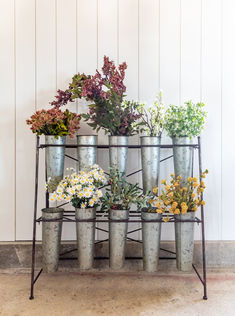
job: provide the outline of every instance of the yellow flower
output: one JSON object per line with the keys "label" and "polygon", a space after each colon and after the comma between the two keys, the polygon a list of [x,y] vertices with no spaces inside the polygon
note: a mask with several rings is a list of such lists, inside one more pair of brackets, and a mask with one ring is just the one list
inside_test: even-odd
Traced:
{"label": "yellow flower", "polygon": [[177,180],[182,180],[182,178],[183,177],[179,176],[178,175]]}
{"label": "yellow flower", "polygon": [[173,172],[171,175],[172,178],[176,176],[175,175]]}
{"label": "yellow flower", "polygon": [[186,214],[187,213],[187,209],[189,208],[185,207],[182,207],[181,211],[182,209],[182,214]]}
{"label": "yellow flower", "polygon": [[163,219],[164,222],[168,222],[170,220],[169,216],[165,217]]}
{"label": "yellow flower", "polygon": [[179,182],[177,180],[174,184],[175,187],[179,186]]}
{"label": "yellow flower", "polygon": [[149,202],[151,205],[153,204],[154,200],[152,199],[150,199]]}
{"label": "yellow flower", "polygon": [[188,205],[184,202],[182,202],[181,205],[181,207],[186,207]]}
{"label": "yellow flower", "polygon": [[172,208],[175,209],[176,209],[176,208],[178,204],[177,202],[173,202],[172,204]]}
{"label": "yellow flower", "polygon": [[201,205],[205,205],[205,201],[203,199],[200,203]]}
{"label": "yellow flower", "polygon": [[161,203],[159,202],[157,202],[156,205],[157,208],[161,208]]}
{"label": "yellow flower", "polygon": [[172,208],[170,208],[169,211],[170,213],[174,213],[174,209]]}
{"label": "yellow flower", "polygon": [[180,209],[178,208],[176,208],[174,212],[174,214],[177,214],[175,215],[180,214]]}
{"label": "yellow flower", "polygon": [[205,174],[202,174],[201,177],[204,178],[206,177]]}
{"label": "yellow flower", "polygon": [[200,186],[204,188],[205,186],[205,185],[204,181],[201,181],[200,184]]}
{"label": "yellow flower", "polygon": [[187,187],[183,187],[183,191],[187,191]]}
{"label": "yellow flower", "polygon": [[170,204],[170,201],[169,200],[165,200],[164,203],[166,206]]}
{"label": "yellow flower", "polygon": [[167,195],[171,198],[173,198],[174,193],[172,192],[171,192]]}
{"label": "yellow flower", "polygon": [[198,185],[198,183],[197,182],[193,182],[193,186],[195,189]]}
{"label": "yellow flower", "polygon": [[171,190],[170,189],[170,186],[169,185],[165,185],[166,192],[167,191]]}
{"label": "yellow flower", "polygon": [[196,194],[194,193],[193,192],[191,196],[192,198],[196,197]]}
{"label": "yellow flower", "polygon": [[152,188],[154,189],[152,190],[154,194],[157,194],[158,190],[158,187],[154,187],[156,188]]}
{"label": "yellow flower", "polygon": [[162,209],[157,209],[156,212],[160,214],[164,213],[163,212]]}
{"label": "yellow flower", "polygon": [[198,204],[199,204],[199,200],[197,199],[195,199],[195,203]]}
{"label": "yellow flower", "polygon": [[166,184],[166,180],[164,179],[162,179],[161,182],[161,184]]}
{"label": "yellow flower", "polygon": [[193,178],[192,177],[188,177],[187,181],[189,182],[193,181]]}
{"label": "yellow flower", "polygon": [[193,177],[193,179],[191,179],[195,182],[197,182],[198,178],[197,180],[197,177]]}
{"label": "yellow flower", "polygon": [[193,207],[192,210],[192,211],[196,212],[197,211],[197,207]]}

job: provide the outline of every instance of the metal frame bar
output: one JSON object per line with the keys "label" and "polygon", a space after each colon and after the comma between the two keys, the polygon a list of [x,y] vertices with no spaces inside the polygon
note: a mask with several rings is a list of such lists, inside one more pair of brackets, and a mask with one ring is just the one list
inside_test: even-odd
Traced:
{"label": "metal frame bar", "polygon": [[[194,149],[198,149],[198,158],[200,181],[202,178],[201,144],[200,137],[198,137],[198,144],[166,145],[111,145],[83,145],[67,144],[63,145],[49,144],[40,144],[40,138],[37,136],[36,143],[35,179],[35,189],[34,206],[33,227],[32,252],[31,278],[30,300],[34,299],[34,286],[43,271],[41,268],[35,278],[35,262],[36,240],[36,224],[44,221],[81,222],[91,222],[93,221],[97,223],[124,222],[136,223],[149,222],[176,223],[174,222],[194,222],[201,225],[202,233],[202,238],[201,242],[202,246],[203,273],[202,277],[193,263],[192,267],[203,286],[203,299],[207,301],[207,290],[206,267],[205,236],[204,213],[204,208],[201,204],[201,219],[196,217],[192,220],[176,220],[171,214],[169,222],[164,222],[165,214],[161,220],[142,220],[139,213],[135,211],[131,211],[130,217],[135,217],[138,219],[118,220],[113,220],[109,219],[108,215],[98,211],[97,213],[97,217],[102,219],[88,220],[78,220],[74,218],[75,211],[66,211],[62,219],[58,220],[46,220],[41,217],[37,218],[38,183],[40,149],[43,149],[47,147],[63,147],[67,148],[88,147],[95,147],[99,149],[107,149],[111,147],[127,147],[131,149],[139,149],[142,147],[159,147],[165,149],[176,147],[192,147],[193,154],[192,159],[192,174],[193,176],[194,162]],[[76,257],[64,257],[65,255],[77,250],[77,248],[73,248],[60,254],[60,260],[76,260]],[[165,260],[176,260],[175,252],[162,248],[159,249],[173,255],[175,255],[168,257],[163,256],[158,259]],[[142,257],[126,257],[127,260],[142,260]],[[46,200],[46,206],[49,207],[49,197],[47,192],[45,196]],[[106,242],[110,239],[108,237],[107,239],[96,241],[95,244]],[[143,170],[141,169],[126,175],[129,177]],[[142,243],[142,241],[127,237],[127,239],[138,243]],[[77,159],[65,153],[65,157],[77,161]],[[127,233],[128,235],[137,231],[141,230],[141,228],[137,228]],[[96,260],[109,259],[109,257],[95,257]],[[97,227],[95,229],[108,233],[108,230]],[[162,162],[173,157],[173,155],[171,155],[161,160]],[[61,207],[68,204],[67,202],[56,207]]]}

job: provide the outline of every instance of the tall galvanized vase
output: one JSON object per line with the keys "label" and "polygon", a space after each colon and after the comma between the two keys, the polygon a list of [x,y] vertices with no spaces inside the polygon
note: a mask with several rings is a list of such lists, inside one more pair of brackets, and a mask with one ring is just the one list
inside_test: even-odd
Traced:
{"label": "tall galvanized vase", "polygon": [[161,141],[161,137],[147,136],[142,136],[141,139],[141,145],[145,146],[141,148],[141,154],[142,168],[143,190],[145,194],[149,191],[153,192],[152,191],[152,189],[158,185],[158,181],[160,166],[160,147],[148,147],[148,145],[160,145]]}
{"label": "tall galvanized vase", "polygon": [[78,146],[77,150],[78,166],[78,170],[83,170],[96,163],[97,155],[97,147],[92,147],[96,145],[97,145],[97,141],[98,137],[97,135],[78,135],[77,138],[77,144],[80,145],[94,145],[90,147],[88,146],[81,147],[83,146]]}
{"label": "tall galvanized vase", "polygon": [[109,262],[110,268],[116,270],[120,269],[124,266],[125,258],[125,252],[126,242],[128,223],[127,221],[129,217],[129,210],[118,210],[110,209],[110,215],[109,215],[111,220],[127,220],[124,222],[110,222],[109,225]]}
{"label": "tall galvanized vase", "polygon": [[142,210],[142,214],[141,215],[143,222],[142,223],[142,235],[143,257],[143,267],[145,271],[149,272],[153,272],[157,271],[158,267],[160,248],[161,225],[161,222],[144,222],[144,221],[149,220],[161,220],[162,216],[162,214],[148,212],[147,210]]}
{"label": "tall galvanized vase", "polygon": [[[126,172],[126,168],[128,151],[128,147],[110,147],[109,150],[109,155],[110,167],[116,169],[118,169],[121,173],[125,173]],[[128,144],[128,136],[109,136],[109,145],[117,145],[121,146],[122,145],[127,146]]]}
{"label": "tall galvanized vase", "polygon": [[[186,184],[187,182],[187,178],[191,176],[192,174],[192,147],[185,147],[176,146],[178,147],[173,147],[173,152],[174,166],[175,176],[181,176],[182,178],[182,184]],[[187,145],[191,144],[191,140],[187,137],[174,137],[173,139],[172,137],[173,145]]]}
{"label": "tall galvanized vase", "polygon": [[[193,257],[194,245],[194,224],[196,223],[190,222],[175,222],[175,228],[176,250],[176,263],[177,267],[180,271],[189,272],[192,270]],[[184,214],[175,215],[175,219],[178,220],[193,220],[195,217],[195,212],[186,212],[188,213]]]}
{"label": "tall galvanized vase", "polygon": [[95,230],[95,222],[93,221],[96,217],[96,208],[88,208],[84,209],[76,208],[75,211],[75,218],[79,220],[91,220],[90,222],[82,221],[80,222],[76,222],[77,243],[78,253],[78,264],[80,269],[83,270],[87,270],[92,268],[93,267],[94,257],[94,252]]}
{"label": "tall galvanized vase", "polygon": [[52,272],[56,272],[58,268],[59,258],[59,254],[61,238],[62,226],[62,221],[60,221],[63,216],[64,209],[60,208],[43,208],[42,211],[42,219],[49,220],[56,220],[58,221],[42,222],[42,253],[43,267],[43,271],[48,273]]}
{"label": "tall galvanized vase", "polygon": [[[46,154],[45,152],[46,158],[46,169],[47,181],[49,177],[50,179],[51,177],[50,186],[50,192],[52,192],[56,189],[58,184],[63,177],[64,169],[64,159],[65,147],[61,146],[61,147],[52,146],[54,147],[46,147]],[[57,139],[55,136],[47,135],[45,137],[45,142],[46,144],[59,145],[64,145],[66,140],[66,136],[60,137],[59,135]]]}

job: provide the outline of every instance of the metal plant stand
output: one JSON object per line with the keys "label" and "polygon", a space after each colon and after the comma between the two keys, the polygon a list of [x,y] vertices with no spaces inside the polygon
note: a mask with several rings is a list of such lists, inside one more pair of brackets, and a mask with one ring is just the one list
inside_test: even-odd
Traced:
{"label": "metal plant stand", "polygon": [[[37,217],[38,184],[39,166],[39,156],[40,150],[50,146],[55,146],[69,148],[78,148],[78,144],[53,145],[45,144],[40,144],[40,138],[37,136],[36,145],[35,191],[34,206],[33,231],[32,250],[31,282],[30,299],[34,299],[34,286],[44,269],[41,269],[35,276],[35,255],[36,233],[36,229],[37,223],[45,221],[78,222],[95,222],[96,224],[100,223],[121,222],[142,223],[141,214],[140,212],[130,211],[130,215],[128,220],[112,220],[109,218],[107,213],[97,212],[96,219],[84,220],[79,220],[75,218],[75,210],[69,211],[64,211],[63,219],[44,219],[41,217]],[[204,208],[201,204],[201,214],[200,218],[196,217],[191,220],[176,220],[173,215],[164,215],[160,220],[145,220],[145,222],[161,222],[166,224],[170,224],[176,222],[193,222],[201,225],[202,237],[201,243],[202,251],[202,261],[203,265],[202,267],[203,273],[201,275],[194,264],[192,266],[195,272],[202,284],[203,288],[203,299],[207,300],[206,264],[205,243],[204,209]],[[202,172],[201,151],[201,146],[200,137],[198,137],[197,144],[177,145],[160,144],[158,145],[146,145],[149,147],[159,147],[162,149],[171,149],[175,146],[189,146],[198,151],[199,174],[201,179]],[[161,260],[176,260],[175,252],[165,249],[159,248],[162,250],[175,256],[167,257],[160,257]],[[107,149],[111,147],[120,147],[120,145],[87,145],[90,147],[97,147],[97,149]],[[60,254],[60,260],[75,259],[64,256],[78,249],[73,249]],[[146,146],[144,145],[121,145],[121,147],[127,147],[134,150]],[[49,207],[49,197],[47,192],[45,201],[46,207]],[[142,171],[141,169],[126,175],[129,177]],[[142,241],[127,237],[127,240],[142,243]],[[77,159],[65,153],[65,157],[78,161]],[[142,260],[142,257],[126,257],[126,259],[138,259]],[[128,234],[141,230],[141,228],[137,228],[127,233]],[[108,241],[108,237],[107,239],[96,241],[96,244]],[[161,162],[169,159],[173,157],[173,155],[171,155],[161,160]],[[168,222],[164,222],[164,217],[168,216],[171,218]],[[102,229],[96,226],[96,229],[108,233],[108,230]],[[107,257],[95,257],[95,259],[110,259]],[[194,159],[192,159],[192,174],[193,170]],[[57,207],[61,207],[68,203],[64,203]],[[85,147],[86,145],[80,145]]]}

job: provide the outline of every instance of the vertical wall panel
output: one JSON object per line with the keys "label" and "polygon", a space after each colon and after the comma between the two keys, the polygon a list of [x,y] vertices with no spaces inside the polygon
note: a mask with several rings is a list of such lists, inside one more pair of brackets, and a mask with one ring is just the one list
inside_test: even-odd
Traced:
{"label": "vertical wall panel", "polygon": [[35,138],[25,120],[31,116],[35,110],[35,1],[27,0],[16,0],[16,12],[15,17],[16,31],[15,35],[16,41],[16,123],[16,240],[32,239],[32,224],[33,214],[35,163]]}
{"label": "vertical wall panel", "polygon": [[180,1],[172,0],[160,0],[160,86],[163,90],[166,104],[179,104],[180,100],[180,95],[179,91],[180,85]]}
{"label": "vertical wall panel", "polygon": [[205,192],[206,207],[205,208],[206,230],[206,238],[210,240],[217,240],[221,239],[221,153],[221,70],[221,48],[222,43],[221,38],[221,0],[204,0],[202,10],[202,27],[202,96],[202,100],[206,105],[206,109],[208,112],[208,117],[206,123],[205,130],[202,135],[202,155],[203,169],[208,168],[210,172],[206,180],[207,188]]}
{"label": "vertical wall panel", "polygon": [[0,83],[1,89],[0,108],[1,112],[0,129],[0,141],[2,150],[0,162],[0,174],[1,172],[0,189],[1,218],[0,225],[0,240],[5,241],[9,241],[14,240],[15,236],[15,142],[14,138],[15,132],[15,102],[14,67],[14,0],[4,0],[0,2],[0,10],[1,14],[0,25],[1,52],[0,57],[0,66],[1,72]]}
{"label": "vertical wall panel", "polygon": [[234,122],[235,112],[234,102],[235,98],[234,80],[235,74],[235,44],[234,37],[235,21],[234,16],[235,6],[235,2],[231,0],[224,0],[222,3],[222,39],[223,37],[222,46],[222,62],[223,66],[222,81],[222,212],[221,217],[222,225],[222,239],[227,240],[235,240],[235,230],[234,228],[235,216],[233,199],[234,193],[234,188],[235,170],[234,166],[235,158],[235,152],[233,146],[233,137],[235,134],[235,126]]}

